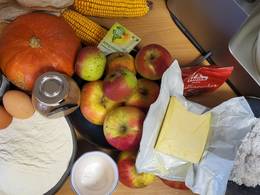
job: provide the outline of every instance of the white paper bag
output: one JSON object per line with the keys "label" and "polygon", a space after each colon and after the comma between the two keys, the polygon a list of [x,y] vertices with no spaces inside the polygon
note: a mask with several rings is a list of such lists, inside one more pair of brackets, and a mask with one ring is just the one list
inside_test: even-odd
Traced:
{"label": "white paper bag", "polygon": [[20,5],[14,0],[0,0],[0,22],[7,22],[13,20],[18,16],[31,12],[32,12],[32,9],[23,7]]}
{"label": "white paper bag", "polygon": [[42,11],[55,15],[60,15],[60,11],[65,8],[73,4],[74,0],[0,0],[0,22],[9,22],[13,20],[17,17],[37,10],[38,11]]}
{"label": "white paper bag", "polygon": [[67,7],[73,4],[74,0],[16,0],[18,3],[24,7],[35,8],[39,9],[44,8],[49,8],[47,7],[55,8],[59,9]]}

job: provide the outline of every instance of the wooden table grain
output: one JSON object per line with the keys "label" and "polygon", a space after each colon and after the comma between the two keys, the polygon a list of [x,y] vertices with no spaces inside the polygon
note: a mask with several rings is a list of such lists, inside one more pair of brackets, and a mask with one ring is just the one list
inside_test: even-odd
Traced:
{"label": "wooden table grain", "polygon": [[[186,65],[190,63],[200,55],[200,54],[196,49],[182,33],[174,23],[173,23],[169,13],[167,10],[166,5],[164,0],[153,0],[153,8],[148,15],[140,18],[129,18],[115,19],[95,18],[91,18],[100,24],[109,28],[114,22],[118,22],[125,26],[132,31],[142,38],[141,46],[152,43],[156,43],[161,45],[165,47],[169,50],[173,57],[179,61],[180,65]],[[167,186],[157,179],[153,184],[145,188],[141,189],[131,189],[126,187],[121,184],[120,183],[113,195],[163,195],[190,195],[194,193],[187,191],[173,189]],[[198,102],[204,105],[212,107],[217,105],[222,102],[232,97],[237,96],[235,94],[225,82],[216,92],[205,94],[197,97],[191,98],[193,101]],[[57,194],[58,195],[70,195],[74,194],[71,190],[69,182],[69,178],[67,181]]]}
{"label": "wooden table grain", "polygon": [[[93,18],[92,19],[104,26],[109,28],[114,22],[118,22],[125,26],[136,34],[141,37],[142,41],[140,46],[146,45],[152,43],[156,43],[161,45],[165,47],[169,50],[173,57],[179,61],[180,65],[186,65],[190,63],[200,55],[200,54],[196,49],[182,33],[172,21],[164,0],[153,0],[153,9],[146,16],[139,18],[127,18],[115,19]],[[163,195],[190,195],[194,193],[187,191],[173,189],[167,186],[157,179],[153,184],[145,188],[139,189],[131,189],[119,184],[116,190],[112,195]],[[191,98],[194,101],[210,107],[215,106],[224,101],[232,97],[236,96],[229,86],[225,82],[218,90],[214,92]],[[56,194],[59,195],[72,195],[74,194],[70,186],[69,177],[66,182],[62,187]],[[1,24],[0,27],[0,32],[4,26]]]}

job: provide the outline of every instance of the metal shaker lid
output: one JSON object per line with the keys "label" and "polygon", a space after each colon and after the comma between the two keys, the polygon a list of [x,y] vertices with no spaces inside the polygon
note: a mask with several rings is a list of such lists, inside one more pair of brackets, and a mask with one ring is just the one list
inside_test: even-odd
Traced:
{"label": "metal shaker lid", "polygon": [[2,98],[7,89],[9,88],[10,84],[10,83],[4,75],[0,72],[0,101],[2,101]]}
{"label": "metal shaker lid", "polygon": [[34,97],[40,102],[44,103],[48,105],[56,105],[63,101],[68,95],[69,91],[69,83],[66,75],[56,72],[47,72],[43,74],[36,80],[36,81],[33,92]]}

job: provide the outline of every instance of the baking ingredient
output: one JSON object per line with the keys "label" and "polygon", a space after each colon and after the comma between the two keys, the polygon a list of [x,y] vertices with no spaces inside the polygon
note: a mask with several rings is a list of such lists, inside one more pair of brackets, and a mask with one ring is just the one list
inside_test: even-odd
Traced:
{"label": "baking ingredient", "polygon": [[80,45],[80,42],[71,28],[63,19],[52,15],[41,13],[32,13],[20,16],[14,21],[5,27],[0,37],[0,67],[2,71],[7,77],[9,81],[10,81],[18,87],[24,90],[32,90],[34,83],[38,76],[47,71],[54,70],[64,73],[70,76],[74,73],[74,62],[76,55],[76,53]]}
{"label": "baking ingredient", "polygon": [[121,183],[131,188],[141,188],[149,185],[154,182],[156,177],[153,174],[149,173],[137,173],[137,171],[135,167],[136,155],[136,154],[137,153],[128,151],[126,152],[121,152],[119,156],[118,164],[119,174],[119,179]]}
{"label": "baking ingredient", "polygon": [[132,150],[136,149],[139,147],[140,139],[141,141],[143,123],[145,116],[145,115],[142,111],[137,108],[128,106],[123,106],[114,109],[106,115],[103,128],[105,137],[107,139],[108,143],[115,147],[117,149],[121,151]]}
{"label": "baking ingredient", "polygon": [[110,99],[114,101],[121,102],[125,101],[134,91],[137,85],[137,79],[134,73],[133,73],[127,69],[121,69],[123,68],[116,70],[107,75],[104,80],[104,94]]}
{"label": "baking ingredient", "polygon": [[136,74],[134,62],[134,58],[130,54],[122,52],[116,52],[111,54],[107,57],[107,61],[106,70],[107,74],[117,69],[122,68],[127,68],[127,69],[135,74]]}
{"label": "baking ingredient", "polygon": [[102,51],[107,55],[116,52],[121,52],[128,53],[134,49],[134,48],[141,40],[139,37],[132,32],[130,31],[124,26],[118,23],[115,23],[109,30],[105,36],[102,40],[98,45],[98,48]]}
{"label": "baking ingredient", "polygon": [[36,112],[31,118],[24,120],[16,119],[14,118],[12,123],[3,131],[0,131],[0,190],[0,194],[10,194],[29,195],[44,194],[56,185],[67,169],[71,159],[73,150],[73,142],[70,128],[65,118],[53,119],[47,119]]}
{"label": "baking ingredient", "polygon": [[106,154],[102,152],[88,152],[83,155],[77,160],[72,169],[71,178],[71,182],[74,189],[77,193],[83,195],[88,194],[95,195],[112,194],[118,182],[118,172],[117,165],[111,157]]}
{"label": "baking ingredient", "polygon": [[248,187],[255,187],[260,184],[260,130],[260,119],[258,119],[258,121],[254,127],[245,137],[242,141],[242,143],[239,148],[236,156],[232,172],[231,173],[230,179],[240,185],[244,184]]}
{"label": "baking ingredient", "polygon": [[0,105],[0,130],[3,129],[4,129],[10,125],[12,121],[13,117],[6,111],[4,107]]}
{"label": "baking ingredient", "polygon": [[81,40],[84,44],[89,45],[98,45],[98,44],[103,38],[106,35],[107,31],[107,30],[102,27],[101,26],[90,19],[84,16],[77,12],[70,9],[67,9],[62,12],[62,16],[68,24],[72,27],[76,34]]}
{"label": "baking ingredient", "polygon": [[172,188],[183,190],[187,190],[189,189],[185,184],[185,182],[177,181],[173,181],[160,178],[161,179],[163,183]]}
{"label": "baking ingredient", "polygon": [[215,90],[221,86],[228,78],[231,75],[234,68],[233,66],[224,67],[213,65],[209,65],[211,66],[203,66],[183,67],[182,70],[182,76],[184,84],[184,95],[187,96],[198,95],[206,92],[210,92]]}
{"label": "baking ingredient", "polygon": [[131,106],[135,106],[142,109],[148,109],[152,103],[156,100],[159,94],[160,88],[159,86],[156,82],[145,79],[139,79],[137,85],[137,87],[132,95],[127,99],[126,104],[126,105]]}
{"label": "baking ingredient", "polygon": [[128,0],[114,0],[110,1],[90,0],[75,0],[74,3],[73,7],[79,12],[85,15],[93,16],[106,17],[110,18],[113,17],[137,17],[146,15],[149,11],[149,8],[147,0],[134,0],[136,1]]}
{"label": "baking ingredient", "polygon": [[194,163],[198,163],[203,155],[205,146],[210,132],[211,116],[210,112],[200,115],[193,113],[188,111],[176,97],[171,97],[165,117],[158,138],[155,148],[158,151],[181,159],[187,161]]}
{"label": "baking ingredient", "polygon": [[8,113],[12,115],[14,117],[20,119],[26,119],[30,117],[34,114],[35,110],[32,104],[31,98],[26,94],[23,92],[16,90],[10,90],[6,92],[3,97],[3,102],[4,106]]}
{"label": "baking ingredient", "polygon": [[170,66],[172,62],[172,58],[170,53],[167,50],[167,49],[160,45],[156,44],[150,44],[140,49],[135,59],[135,64],[137,72],[145,78],[152,80],[159,80],[168,67]]}
{"label": "baking ingredient", "polygon": [[81,78],[84,80],[89,81],[93,81],[97,80],[101,78],[105,69],[106,61],[106,56],[96,47],[92,46],[88,46],[81,49],[78,54],[75,66],[76,74]]}
{"label": "baking ingredient", "polygon": [[81,112],[86,119],[92,123],[98,125],[102,125],[104,121],[105,117],[108,112],[120,104],[116,102],[111,100],[104,95],[103,88],[103,81],[94,81],[92,82],[86,83],[83,87],[81,93],[81,99],[80,108]]}
{"label": "baking ingredient", "polygon": [[25,7],[34,8],[34,9],[37,8],[51,7],[56,8],[64,8],[69,6],[73,4],[73,0],[36,0],[38,1],[32,0],[16,0],[18,3]]}
{"label": "baking ingredient", "polygon": [[62,117],[68,115],[78,109],[80,102],[80,89],[76,82],[70,77],[64,74],[56,72],[47,72],[38,77],[33,88],[32,95],[32,103],[35,109],[41,114],[46,117],[51,118],[57,118]]}

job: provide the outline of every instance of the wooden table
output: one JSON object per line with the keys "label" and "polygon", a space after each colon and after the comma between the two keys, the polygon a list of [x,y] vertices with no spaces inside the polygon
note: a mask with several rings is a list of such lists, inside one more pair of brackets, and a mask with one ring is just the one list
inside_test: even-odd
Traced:
{"label": "wooden table", "polygon": [[[188,40],[176,26],[172,21],[169,13],[166,8],[165,1],[163,0],[153,0],[154,5],[153,8],[148,15],[140,18],[126,19],[112,19],[92,18],[98,23],[109,28],[114,22],[118,22],[126,26],[130,30],[137,34],[142,40],[141,46],[152,43],[156,43],[161,45],[165,47],[169,50],[173,57],[179,61],[180,65],[186,65],[190,63],[200,55],[200,54],[192,44]],[[163,195],[190,195],[194,193],[188,191],[184,191],[173,189],[167,186],[157,179],[153,184],[145,188],[141,189],[131,189],[119,184],[116,190],[113,194],[116,195]],[[223,84],[218,90],[212,93],[206,94],[196,97],[190,99],[194,101],[202,104],[206,106],[212,107],[217,105],[222,102],[232,97],[236,96],[235,94],[227,84]],[[70,187],[69,177],[66,182],[62,187],[57,193],[57,195],[74,195]],[[0,24],[0,33],[4,25]],[[84,147],[80,149],[84,151]]]}
{"label": "wooden table", "polygon": [[[173,57],[179,61],[180,65],[185,65],[190,63],[200,55],[200,54],[192,44],[188,40],[176,26],[172,21],[166,7],[164,0],[153,0],[154,5],[152,10],[149,14],[145,16],[140,18],[126,19],[108,19],[94,18],[92,19],[104,26],[109,27],[116,21],[122,24],[142,38],[142,42],[141,45],[144,45],[152,43],[156,43],[161,45],[165,47],[169,50]],[[189,191],[185,191],[177,190],[170,188],[162,183],[158,178],[153,184],[145,188],[141,189],[131,189],[124,186],[120,183],[117,189],[113,194],[116,195],[163,195],[189,195],[194,194]],[[204,105],[211,107],[215,106],[224,101],[230,98],[235,96],[235,94],[227,84],[223,84],[221,88],[216,91],[212,93],[202,95],[191,99]],[[70,195],[74,194],[71,190],[69,182],[69,178],[67,181],[57,194],[58,195]]]}

